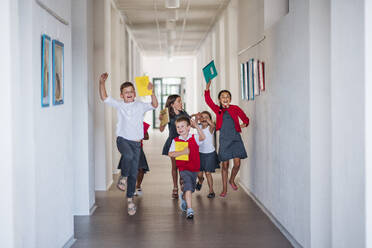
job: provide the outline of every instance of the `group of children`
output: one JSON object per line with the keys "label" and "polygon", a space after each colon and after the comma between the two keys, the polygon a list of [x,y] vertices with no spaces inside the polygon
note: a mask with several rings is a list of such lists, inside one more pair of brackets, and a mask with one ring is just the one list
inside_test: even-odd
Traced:
{"label": "group of children", "polygon": [[[162,154],[170,157],[172,166],[172,174],[173,184],[172,197],[180,200],[180,207],[188,219],[192,219],[194,215],[192,207],[192,193],[196,190],[201,190],[205,175],[209,188],[208,198],[215,198],[212,174],[222,164],[221,172],[223,187],[220,197],[226,197],[228,176],[229,160],[233,159],[234,165],[230,176],[229,183],[233,190],[238,190],[235,179],[240,167],[240,159],[246,158],[247,154],[240,134],[241,128],[249,126],[249,119],[239,107],[231,104],[231,93],[223,89],[218,95],[219,105],[215,104],[211,98],[209,89],[212,82],[208,82],[205,92],[205,100],[216,116],[216,125],[212,120],[211,114],[207,111],[191,115],[184,111],[181,97],[177,95],[172,95],[167,98],[166,106],[169,111],[169,123],[159,127],[162,133],[168,124],[169,135],[164,145]],[[144,115],[147,111],[157,108],[158,102],[154,92],[151,96],[151,103],[146,103],[139,101],[135,101],[136,93],[132,83],[126,82],[121,85],[120,89],[122,101],[117,101],[107,95],[105,85],[108,74],[104,72],[100,78],[100,96],[105,103],[117,109],[118,116],[117,131],[117,147],[122,156],[118,168],[122,170],[117,186],[121,190],[127,190],[128,214],[133,216],[136,212],[136,206],[133,200],[133,196],[142,194],[141,185],[144,173],[149,169],[142,147],[142,140],[148,138],[147,130],[149,125],[143,121]],[[220,131],[218,156],[214,144],[214,131]],[[186,149],[176,152],[176,142],[188,142]],[[181,194],[178,194],[178,170],[180,175]],[[183,155],[188,155],[188,160],[177,160],[176,158]],[[195,128],[198,134],[191,134],[191,128]],[[153,86],[150,82],[148,87],[151,91]],[[160,119],[165,118],[161,114]],[[241,125],[239,119],[244,123]]]}

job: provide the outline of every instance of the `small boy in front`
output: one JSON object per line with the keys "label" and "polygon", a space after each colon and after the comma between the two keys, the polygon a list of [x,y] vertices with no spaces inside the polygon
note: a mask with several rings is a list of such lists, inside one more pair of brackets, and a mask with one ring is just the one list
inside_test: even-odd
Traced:
{"label": "small boy in front", "polygon": [[[170,147],[168,155],[171,157],[178,157],[182,155],[188,155],[189,158],[188,161],[180,160],[176,160],[176,165],[180,172],[182,193],[180,193],[180,207],[186,214],[186,219],[192,219],[194,215],[194,212],[192,208],[192,194],[195,190],[196,184],[196,180],[200,167],[199,146],[205,138],[205,136],[203,132],[197,124],[192,120],[185,116],[180,116],[175,122],[177,133],[181,136],[174,138]],[[175,151],[175,142],[188,142],[188,147],[181,151]],[[197,129],[198,135],[194,135],[190,134],[191,125]]]}
{"label": "small boy in front", "polygon": [[[123,158],[123,165],[126,168],[122,168],[122,174],[124,170],[128,173],[127,182],[128,215],[134,215],[136,212],[136,206],[133,201],[134,192],[135,192],[141,147],[141,141],[144,137],[143,119],[146,112],[154,109],[158,106],[158,102],[154,92],[151,96],[151,103],[146,103],[139,101],[135,101],[136,94],[134,86],[131,82],[126,82],[121,85],[120,90],[120,96],[124,101],[118,101],[107,95],[105,84],[108,75],[107,73],[103,73],[100,78],[100,86],[99,88],[101,100],[105,103],[117,109],[118,120],[116,133],[117,135],[117,147]],[[148,89],[152,89],[152,85],[150,82]],[[123,178],[118,179],[123,181]]]}

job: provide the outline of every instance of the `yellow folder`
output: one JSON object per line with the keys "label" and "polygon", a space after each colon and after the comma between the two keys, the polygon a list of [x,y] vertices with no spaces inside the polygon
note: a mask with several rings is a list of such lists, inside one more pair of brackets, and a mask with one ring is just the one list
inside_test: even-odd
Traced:
{"label": "yellow folder", "polygon": [[160,111],[160,114],[163,116],[160,124],[162,126],[167,125],[165,124],[169,123],[170,119],[169,116],[169,112],[168,108],[164,108],[164,109]]}
{"label": "yellow folder", "polygon": [[152,94],[152,90],[149,90],[148,87],[149,82],[149,78],[148,76],[145,76],[141,77],[136,77],[135,80],[136,85],[139,96],[145,96],[150,95]]}
{"label": "yellow folder", "polygon": [[[175,144],[175,151],[177,152],[182,151],[186,148],[188,147],[188,142],[184,142],[176,141]],[[176,161],[177,160],[189,161],[189,155],[187,154],[188,155],[183,155],[176,157]]]}

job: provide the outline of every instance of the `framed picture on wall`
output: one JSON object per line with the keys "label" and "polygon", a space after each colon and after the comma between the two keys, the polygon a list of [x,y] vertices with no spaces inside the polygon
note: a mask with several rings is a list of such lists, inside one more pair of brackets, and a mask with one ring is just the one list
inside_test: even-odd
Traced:
{"label": "framed picture on wall", "polygon": [[50,89],[49,91],[50,85],[50,74],[51,70],[50,61],[50,47],[51,41],[50,37],[44,34],[41,37],[41,107],[48,107],[50,103]]}
{"label": "framed picture on wall", "polygon": [[64,45],[61,41],[53,40],[52,44],[53,64],[53,105],[59,105],[64,103]]}

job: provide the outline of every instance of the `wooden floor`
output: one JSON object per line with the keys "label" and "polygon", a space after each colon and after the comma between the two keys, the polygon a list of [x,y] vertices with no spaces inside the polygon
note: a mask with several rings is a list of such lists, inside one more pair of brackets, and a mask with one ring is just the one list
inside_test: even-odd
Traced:
{"label": "wooden floor", "polygon": [[[193,194],[193,207],[195,215],[193,220],[187,220],[178,208],[178,200],[171,199],[170,195],[172,187],[170,171],[170,163],[169,158],[160,155],[165,136],[155,132],[150,135],[150,140],[145,142],[145,151],[150,167],[150,172],[145,176],[143,184],[143,196],[135,198],[138,208],[136,216],[128,216],[125,195],[113,186],[108,192],[96,192],[96,203],[98,207],[94,214],[88,217],[75,217],[75,236],[77,240],[72,247],[77,248],[117,248],[121,247],[150,248],[189,248],[193,247],[214,248],[245,248],[249,247],[256,248],[260,247],[269,248],[292,247],[289,242],[242,189],[233,193],[230,187],[227,197],[223,199],[217,196],[213,199],[207,199],[208,189],[207,183],[203,184],[202,190]],[[221,180],[219,171],[214,174],[216,196],[221,190]]]}

